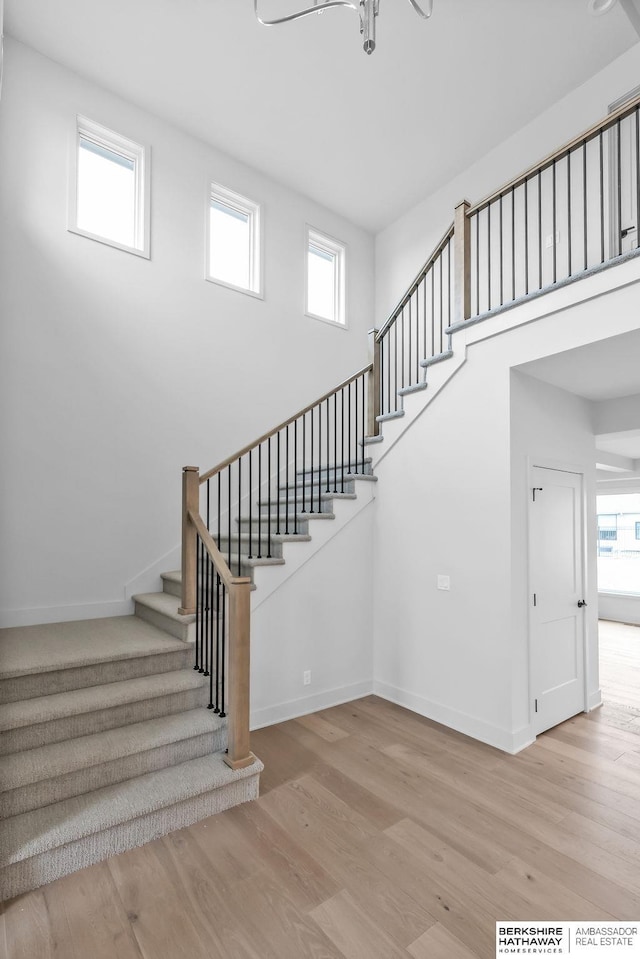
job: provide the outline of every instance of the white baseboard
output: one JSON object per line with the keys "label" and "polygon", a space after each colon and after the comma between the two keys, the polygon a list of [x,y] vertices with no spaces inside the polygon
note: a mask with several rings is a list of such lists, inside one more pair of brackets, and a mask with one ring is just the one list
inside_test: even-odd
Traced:
{"label": "white baseboard", "polygon": [[469,715],[438,703],[433,702],[413,693],[379,681],[374,681],[373,692],[382,698],[406,708],[440,724],[510,754],[517,753],[536,740],[531,738],[529,726],[514,732],[505,730]]}
{"label": "white baseboard", "polygon": [[27,609],[7,610],[0,611],[0,628],[17,627],[111,617],[130,615],[134,612],[132,600],[98,602],[97,603],[49,607],[39,607]]}
{"label": "white baseboard", "polygon": [[324,691],[310,696],[288,701],[256,710],[251,712],[251,729],[257,729],[282,722],[358,699],[371,694],[373,690],[373,680],[365,680],[357,683]]}
{"label": "white baseboard", "polygon": [[590,712],[602,706],[603,703],[601,689],[598,689],[588,694],[585,712]]}

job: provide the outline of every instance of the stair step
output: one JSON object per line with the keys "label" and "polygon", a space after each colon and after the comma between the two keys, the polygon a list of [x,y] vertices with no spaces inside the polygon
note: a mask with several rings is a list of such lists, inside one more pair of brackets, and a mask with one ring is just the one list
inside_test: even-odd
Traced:
{"label": "stair step", "polygon": [[[290,507],[289,511],[282,509],[279,514],[274,511],[270,516],[272,529],[277,529],[278,518],[282,527],[288,517],[289,526],[291,530],[295,518],[297,518],[299,534],[308,532],[310,522],[316,520],[334,520],[336,515],[331,512],[316,512],[312,513],[308,512],[294,512],[293,504],[289,503]],[[264,532],[268,527],[268,515],[265,511],[260,514],[260,521],[255,514],[252,518],[251,525],[257,532],[259,521]],[[240,522],[242,528],[248,528],[249,522],[248,518],[243,518]]]}
{"label": "stair step", "polygon": [[453,351],[449,350],[435,355],[431,357],[424,359],[420,361],[420,366],[425,368],[443,361],[447,360],[453,356]]}
{"label": "stair step", "polygon": [[182,669],[174,671],[74,690],[0,705],[0,756],[49,744],[191,709],[206,704],[205,678],[192,669]]}
{"label": "stair step", "polygon": [[3,758],[0,790],[0,818],[6,818],[122,781],[141,774],[225,749],[227,739],[226,722],[204,707],[186,711],[27,750]]}
{"label": "stair step", "polygon": [[0,630],[0,703],[7,703],[105,683],[178,669],[188,663],[189,651],[185,645],[156,627],[132,615],[120,617],[6,629]]}
{"label": "stair step", "polygon": [[372,472],[372,459],[359,457],[355,460],[345,461],[341,463],[318,466],[314,466],[312,471],[309,465],[305,470],[296,470],[296,476],[300,477],[320,474],[326,476],[327,472],[333,477],[335,471],[339,477],[342,475],[342,469],[347,474],[351,471],[359,475],[370,475]]}
{"label": "stair step", "polygon": [[0,899],[12,898],[76,870],[147,842],[240,803],[257,797],[259,775],[263,767],[259,761],[243,769],[233,771],[226,766],[220,753],[197,758],[172,767],[144,774],[135,778],[6,819],[0,825],[0,867]]}
{"label": "stair step", "polygon": [[377,422],[383,422],[392,420],[400,418],[405,415],[404,410],[394,410],[377,416],[376,419]]}
{"label": "stair step", "polygon": [[[325,512],[332,513],[332,500],[340,498],[353,500],[357,498],[356,492],[350,493],[341,493],[337,494],[322,492],[318,495],[314,489],[313,507],[314,511],[313,515],[310,510],[311,504],[308,494],[305,499],[306,510],[302,515],[311,517],[310,516]],[[262,511],[267,510],[273,512],[275,510],[280,512],[280,517],[284,516],[288,508],[290,513],[295,512],[296,507],[290,496],[287,503],[287,498],[258,501],[258,509]],[[302,494],[298,499],[297,508],[299,513],[302,505]]]}
{"label": "stair step", "polygon": [[161,577],[163,585],[163,591],[168,594],[175,596],[181,599],[181,592],[182,578],[180,569],[175,571],[169,571],[161,574]]}
{"label": "stair step", "polygon": [[428,382],[421,382],[416,384],[402,388],[397,391],[399,396],[404,396],[423,391],[428,388]]}
{"label": "stair step", "polygon": [[379,435],[366,436],[359,443],[359,445],[364,446],[372,445],[380,443],[384,441],[384,436],[381,434],[377,434]]}
{"label": "stair step", "polygon": [[135,612],[137,616],[185,642],[193,642],[195,638],[195,615],[183,615],[178,612],[180,605],[180,598],[167,592],[153,592],[155,593],[137,594],[132,597],[135,604]]}

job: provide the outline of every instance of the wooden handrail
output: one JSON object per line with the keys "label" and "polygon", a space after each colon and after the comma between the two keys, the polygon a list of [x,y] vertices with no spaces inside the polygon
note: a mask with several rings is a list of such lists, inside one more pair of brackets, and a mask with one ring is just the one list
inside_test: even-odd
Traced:
{"label": "wooden handrail", "polygon": [[200,485],[224,469],[276,434],[313,409],[358,378],[370,372],[373,364],[369,364],[304,408],[266,433],[214,467],[200,477]]}
{"label": "wooden handrail", "polygon": [[384,337],[397,318],[398,314],[409,301],[421,281],[443,251],[449,241],[453,238],[454,232],[454,224],[452,223],[443,236],[426,262],[416,276],[413,282],[410,286],[388,318],[377,333],[376,338],[379,342]]}
{"label": "wooden handrail", "polygon": [[234,577],[227,563],[200,515],[197,511],[189,510],[189,520],[193,523],[208,554],[216,570],[225,586],[229,589],[234,585],[251,583],[250,577]]}
{"label": "wooden handrail", "polygon": [[470,217],[501,197],[515,189],[536,174],[543,171],[577,147],[588,142],[640,107],[640,95],[623,105],[603,119],[594,124],[589,128],[557,149],[537,163],[528,168],[499,189],[469,208],[466,215]]}

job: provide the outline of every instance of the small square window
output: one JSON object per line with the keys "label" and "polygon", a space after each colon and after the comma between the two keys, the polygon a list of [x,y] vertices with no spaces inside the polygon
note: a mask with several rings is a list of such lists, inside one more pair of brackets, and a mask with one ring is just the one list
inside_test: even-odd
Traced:
{"label": "small square window", "polygon": [[345,290],[346,282],[346,250],[344,245],[332,238],[308,227],[306,247],[306,314],[321,319],[344,326],[346,322]]}
{"label": "small square window", "polygon": [[242,196],[216,184],[211,184],[207,220],[207,242],[206,279],[255,296],[261,296],[261,272],[260,205]]}
{"label": "small square window", "polygon": [[146,148],[84,117],[78,117],[73,161],[76,175],[71,180],[69,230],[139,255],[149,257],[149,213],[148,160]]}
{"label": "small square window", "polygon": [[636,540],[640,540],[640,522],[636,521],[635,524],[635,538]]}

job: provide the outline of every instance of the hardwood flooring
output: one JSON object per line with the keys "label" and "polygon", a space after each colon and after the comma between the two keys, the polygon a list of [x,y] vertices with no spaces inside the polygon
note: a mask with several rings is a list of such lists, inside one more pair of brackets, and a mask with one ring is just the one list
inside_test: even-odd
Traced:
{"label": "hardwood flooring", "polygon": [[588,716],[580,715],[545,734],[532,746],[512,758],[372,696],[254,733],[251,745],[265,763],[260,799],[60,880],[6,904],[0,916],[0,955],[19,959],[337,959],[494,959],[494,924],[497,919],[636,920],[640,918],[640,631],[625,634],[614,624],[603,624],[602,673],[606,705]]}

